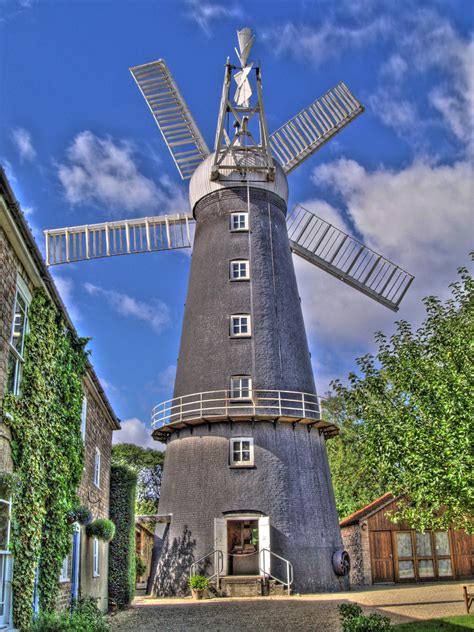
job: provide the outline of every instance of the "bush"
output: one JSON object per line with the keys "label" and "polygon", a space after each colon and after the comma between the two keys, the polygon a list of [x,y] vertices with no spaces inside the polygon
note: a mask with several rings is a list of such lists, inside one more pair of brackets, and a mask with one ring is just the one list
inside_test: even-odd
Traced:
{"label": "bush", "polygon": [[207,589],[209,585],[209,581],[207,577],[200,575],[195,575],[190,577],[188,582],[191,589],[196,590],[203,590]]}
{"label": "bush", "polygon": [[143,576],[146,572],[147,568],[147,566],[143,559],[137,555],[136,560],[136,580],[138,581],[139,577]]}
{"label": "bush", "polygon": [[134,597],[136,580],[135,545],[135,504],[137,477],[135,473],[126,466],[113,465],[111,469],[110,490],[110,516],[116,527],[116,533],[109,550],[109,600],[115,602],[118,608],[128,607]]}
{"label": "bush", "polygon": [[361,608],[356,604],[342,604],[338,607],[341,620],[343,632],[388,632],[391,628],[391,623],[389,618],[375,613],[368,615],[364,615]]}
{"label": "bush", "polygon": [[111,520],[105,519],[97,519],[91,523],[86,526],[86,532],[89,537],[95,537],[104,541],[108,542],[112,540],[115,534],[115,524]]}
{"label": "bush", "polygon": [[78,601],[74,606],[71,615],[67,612],[57,613],[46,613],[41,615],[29,628],[29,632],[108,632],[110,628],[103,615],[97,607],[95,600],[90,598],[86,598]]}

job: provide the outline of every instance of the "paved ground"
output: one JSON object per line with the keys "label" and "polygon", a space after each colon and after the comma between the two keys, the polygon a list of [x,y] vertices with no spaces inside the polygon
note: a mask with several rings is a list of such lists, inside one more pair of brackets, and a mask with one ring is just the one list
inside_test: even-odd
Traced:
{"label": "paved ground", "polygon": [[364,590],[355,590],[346,593],[240,599],[215,599],[198,602],[187,599],[160,599],[138,596],[132,608],[113,617],[111,621],[113,630],[117,632],[196,632],[200,631],[221,632],[339,632],[337,605],[348,601],[359,603],[367,612],[374,611],[390,616],[394,623],[464,614],[464,604],[462,596],[462,582],[451,582],[375,587]]}

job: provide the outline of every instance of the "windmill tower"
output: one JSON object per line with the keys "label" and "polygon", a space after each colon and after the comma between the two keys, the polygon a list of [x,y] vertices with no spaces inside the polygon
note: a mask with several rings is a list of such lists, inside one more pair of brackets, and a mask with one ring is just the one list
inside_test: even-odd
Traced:
{"label": "windmill tower", "polygon": [[[249,59],[254,38],[250,29],[239,31],[238,65],[226,64],[214,150],[211,154],[163,59],[130,70],[150,109],[183,179],[190,178],[189,195],[192,212],[45,231],[48,264],[52,265],[91,258],[190,247],[190,223],[195,222],[193,254],[173,398],[153,409],[153,437],[167,444],[159,510],[162,529],[162,548],[154,580],[154,591],[161,595],[186,593],[188,573],[204,572],[229,594],[245,581],[259,591],[271,581],[302,593],[347,588],[348,559],[343,551],[324,442],[338,430],[321,419],[292,259],[292,251],[396,312],[413,276],[299,205],[287,214],[287,175],[364,110],[342,81],[269,136],[264,111],[261,68]],[[237,89],[231,94],[233,79]]]}

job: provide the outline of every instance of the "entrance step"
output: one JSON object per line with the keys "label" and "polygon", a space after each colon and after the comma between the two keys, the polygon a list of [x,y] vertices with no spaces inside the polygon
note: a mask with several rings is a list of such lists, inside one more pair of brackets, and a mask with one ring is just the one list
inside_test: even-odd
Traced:
{"label": "entrance step", "polygon": [[282,583],[277,581],[271,578],[268,582],[267,590],[269,595],[283,595],[287,593],[287,591],[285,587]]}
{"label": "entrance step", "polygon": [[261,596],[266,593],[265,586],[265,580],[264,576],[251,575],[247,576],[241,575],[233,575],[231,576],[225,576],[220,578],[221,592],[222,594],[229,597],[244,597]]}

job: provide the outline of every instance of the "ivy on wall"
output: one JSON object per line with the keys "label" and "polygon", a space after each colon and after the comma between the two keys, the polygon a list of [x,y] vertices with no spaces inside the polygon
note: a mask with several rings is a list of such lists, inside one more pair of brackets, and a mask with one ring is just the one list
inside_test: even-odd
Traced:
{"label": "ivy on wall", "polygon": [[46,612],[54,610],[59,587],[58,580],[62,561],[71,548],[72,526],[68,520],[68,513],[78,502],[76,491],[80,482],[83,466],[83,443],[81,434],[82,384],[86,364],[85,339],[78,339],[68,330],[62,317],[43,290],[36,290],[29,311],[30,330],[25,339],[25,358],[20,396],[10,394],[5,397],[3,407],[11,414],[12,452],[16,482],[12,500],[11,550],[14,556],[13,593],[13,624],[21,631],[27,630],[31,622],[33,596],[36,568],[39,568],[38,588],[40,609]]}
{"label": "ivy on wall", "polygon": [[135,508],[137,477],[136,473],[126,466],[120,465],[112,465],[110,483],[110,518],[115,524],[115,536],[110,544],[109,553],[109,582],[108,586],[109,600],[115,602],[120,609],[129,605],[133,599],[135,590],[136,574],[135,547]]}

